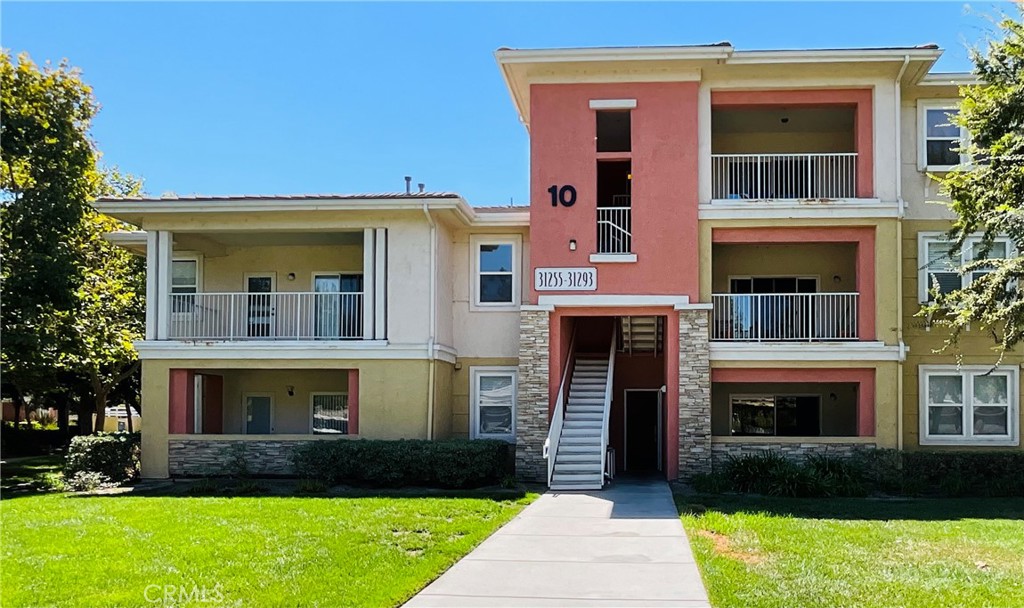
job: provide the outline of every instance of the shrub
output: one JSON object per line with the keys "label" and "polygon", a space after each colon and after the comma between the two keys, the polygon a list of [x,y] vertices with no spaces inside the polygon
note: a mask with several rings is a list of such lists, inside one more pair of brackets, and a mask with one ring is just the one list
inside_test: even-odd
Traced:
{"label": "shrub", "polygon": [[293,452],[294,469],[298,475],[331,484],[342,482],[355,485],[382,487],[421,486],[448,488],[471,488],[499,482],[509,471],[509,444],[494,440],[457,440],[437,441],[415,440],[324,440],[310,442],[297,447]]}
{"label": "shrub", "polygon": [[733,489],[732,485],[727,477],[723,474],[709,473],[711,474],[700,473],[693,476],[690,480],[690,484],[696,492],[703,494],[719,494],[729,491]]}
{"label": "shrub", "polygon": [[68,442],[68,433],[57,430],[42,430],[26,425],[17,428],[11,423],[5,421],[0,427],[0,452],[3,458],[51,454],[64,449]]}
{"label": "shrub", "polygon": [[327,491],[328,487],[325,483],[319,480],[302,479],[297,482],[295,490],[296,494],[321,494]]}
{"label": "shrub", "polygon": [[136,433],[102,433],[95,435],[74,437],[69,447],[63,472],[68,484],[73,486],[77,475],[81,473],[93,473],[102,475],[106,479],[105,483],[118,485],[137,479],[140,465],[140,435]]}
{"label": "shrub", "polygon": [[811,454],[806,458],[805,467],[812,476],[817,480],[821,494],[825,496],[862,496],[867,493],[864,483],[864,474],[862,469],[848,459],[826,454]]}
{"label": "shrub", "polygon": [[222,488],[220,483],[208,477],[204,477],[192,482],[189,486],[187,491],[191,495],[199,496],[216,494],[220,492]]}
{"label": "shrub", "polygon": [[905,487],[914,480],[921,484],[926,490],[950,496],[982,495],[991,496],[1024,496],[1024,452],[993,452],[989,451],[959,452],[910,451],[902,454],[902,471]]}
{"label": "shrub", "polygon": [[64,485],[66,489],[74,491],[92,491],[103,488],[117,487],[119,484],[111,481],[109,477],[103,473],[95,471],[89,471],[79,470],[71,478],[65,478]]}

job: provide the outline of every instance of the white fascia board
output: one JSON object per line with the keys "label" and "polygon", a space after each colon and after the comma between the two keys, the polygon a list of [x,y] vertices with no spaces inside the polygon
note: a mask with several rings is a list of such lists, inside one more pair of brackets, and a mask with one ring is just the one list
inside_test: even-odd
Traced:
{"label": "white fascia board", "polygon": [[689,297],[685,295],[601,295],[595,294],[593,295],[543,295],[538,297],[538,306],[575,307],[640,307],[644,306],[657,307],[684,305],[689,304]]}
{"label": "white fascia board", "polygon": [[906,351],[898,345],[887,345],[881,342],[829,342],[811,343],[729,342],[711,341],[710,346],[710,360],[715,361],[784,361],[805,362],[828,361],[900,361]]}
{"label": "white fascia board", "polygon": [[495,52],[495,56],[499,64],[534,63],[590,62],[605,61],[641,61],[692,60],[716,60],[727,59],[733,52],[733,46],[719,45],[713,46],[674,47],[667,46],[637,47],[611,47],[560,49],[503,49]]}
{"label": "white fascia board", "polygon": [[474,213],[473,225],[478,226],[500,227],[529,226],[530,220],[530,216],[529,211],[523,211],[514,212],[500,212]]}
{"label": "white fascia board", "polygon": [[269,199],[192,199],[186,200],[176,199],[136,201],[98,201],[93,204],[94,208],[101,213],[116,216],[122,213],[137,214],[180,213],[185,214],[208,213],[227,213],[277,211],[365,210],[420,210],[425,203],[431,209],[457,209],[463,205],[465,210],[470,208],[463,198],[357,199]]}
{"label": "white fascia board", "polygon": [[757,219],[845,219],[868,218],[899,218],[899,207],[897,202],[882,202],[876,199],[858,199],[854,202],[837,201],[832,203],[737,203],[717,199],[713,202],[698,205],[698,218],[702,220]]}
{"label": "white fascia board", "polygon": [[908,55],[912,60],[927,61],[936,61],[942,54],[942,49],[909,49],[847,49],[825,50],[769,50],[735,51],[726,62],[730,64],[806,63],[859,62],[902,62]]}
{"label": "white fascia board", "polygon": [[931,73],[925,74],[917,84],[919,86],[950,86],[973,85],[982,84],[982,82],[975,74],[967,72],[958,72],[956,73]]}
{"label": "white fascia board", "polygon": [[[147,340],[134,342],[141,360],[165,359],[188,359],[207,360],[230,359],[279,359],[290,360],[313,359],[365,360],[427,360],[427,344],[392,344],[385,340],[373,340],[329,343],[325,341],[297,341],[191,342],[168,340]],[[434,351],[436,358],[454,364],[458,353],[454,347],[436,344]]]}

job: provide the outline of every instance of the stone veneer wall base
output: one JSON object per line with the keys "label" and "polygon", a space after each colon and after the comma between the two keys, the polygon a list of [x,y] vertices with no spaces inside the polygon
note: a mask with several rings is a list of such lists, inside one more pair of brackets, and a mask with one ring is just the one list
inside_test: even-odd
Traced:
{"label": "stone veneer wall base", "polygon": [[679,439],[679,478],[687,480],[699,473],[709,473],[712,467],[711,422],[711,386],[709,310],[684,310],[679,312],[679,399],[678,403],[679,423],[678,427]]}
{"label": "stone veneer wall base", "polygon": [[526,481],[547,482],[547,464],[543,456],[543,447],[547,437],[549,425],[549,394],[548,390],[549,358],[549,315],[548,311],[524,310],[520,312],[520,337],[516,417],[516,475]]}
{"label": "stone veneer wall base", "polygon": [[877,447],[875,443],[824,443],[812,441],[797,443],[712,443],[712,458],[713,466],[716,470],[723,465],[730,456],[736,457],[756,455],[769,451],[777,453],[794,462],[802,462],[809,455],[827,455],[842,458],[849,458],[859,451],[873,449]]}
{"label": "stone veneer wall base", "polygon": [[237,475],[243,472],[254,476],[271,477],[278,476],[283,477],[296,475],[292,465],[292,452],[297,446],[310,443],[306,441],[283,441],[270,439],[253,441],[211,439],[207,440],[170,440],[168,445],[169,455],[169,474],[173,477],[199,477]]}

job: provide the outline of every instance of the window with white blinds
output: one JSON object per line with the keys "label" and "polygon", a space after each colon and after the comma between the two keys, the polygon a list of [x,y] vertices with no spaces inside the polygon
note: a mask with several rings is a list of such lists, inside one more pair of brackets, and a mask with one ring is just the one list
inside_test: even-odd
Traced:
{"label": "window with white blinds", "polygon": [[312,429],[313,433],[348,434],[348,423],[349,419],[348,398],[347,394],[341,393],[311,393]]}
{"label": "window with white blinds", "polygon": [[956,250],[954,244],[948,241],[943,234],[921,234],[919,253],[920,258],[919,295],[921,303],[933,300],[932,289],[941,294],[946,294],[965,287],[979,277],[991,271],[984,268],[976,269],[967,274],[961,275],[958,268],[974,260],[1006,258],[1014,254],[1011,242],[1006,238],[996,238],[986,252],[980,237],[972,237],[967,240],[963,251]]}
{"label": "window with white blinds", "polygon": [[515,433],[516,368],[475,367],[471,369],[472,386],[471,433],[471,438],[490,438],[514,441]]}

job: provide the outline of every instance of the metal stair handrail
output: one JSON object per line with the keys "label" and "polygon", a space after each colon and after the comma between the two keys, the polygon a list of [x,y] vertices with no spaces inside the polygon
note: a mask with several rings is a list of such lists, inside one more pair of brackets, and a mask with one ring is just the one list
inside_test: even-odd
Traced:
{"label": "metal stair handrail", "polygon": [[608,469],[607,462],[609,429],[613,383],[615,355],[617,346],[615,332],[613,331],[610,343],[604,400],[603,421],[601,439],[601,485],[603,488],[605,475]]}

